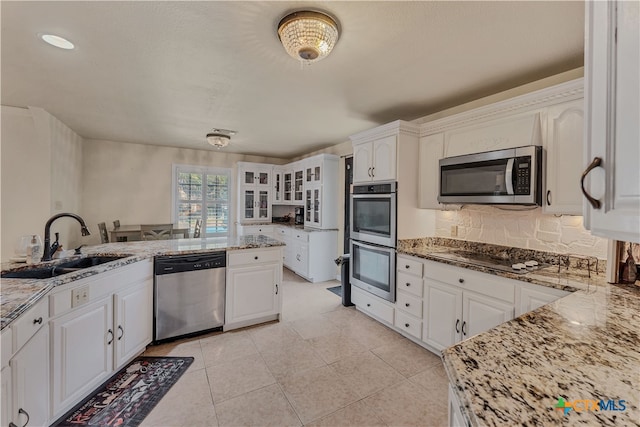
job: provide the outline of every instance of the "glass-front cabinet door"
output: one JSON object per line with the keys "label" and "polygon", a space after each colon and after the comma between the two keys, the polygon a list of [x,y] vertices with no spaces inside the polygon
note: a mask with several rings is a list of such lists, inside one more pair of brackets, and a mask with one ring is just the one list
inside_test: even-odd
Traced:
{"label": "glass-front cabinet door", "polygon": [[305,193],[305,223],[307,223],[311,222],[312,202],[312,191],[311,189],[307,189]]}
{"label": "glass-front cabinet door", "polygon": [[283,175],[281,171],[274,171],[274,203],[280,203],[282,202],[283,190],[282,179]]}
{"label": "glass-front cabinet door", "polygon": [[293,200],[293,173],[291,172],[285,172],[283,175],[283,200],[286,202],[292,202]]}
{"label": "glass-front cabinet door", "polygon": [[269,192],[266,190],[261,190],[258,194],[258,218],[265,219],[269,218]]}
{"label": "glass-front cabinet door", "polygon": [[303,202],[303,185],[304,181],[303,176],[303,170],[298,170],[294,172],[294,202]]}
{"label": "glass-front cabinet door", "polygon": [[321,225],[320,203],[320,189],[316,188],[313,191],[313,223],[316,225]]}
{"label": "glass-front cabinet door", "polygon": [[255,219],[255,208],[256,206],[255,191],[251,189],[245,189],[243,192],[244,208],[242,214],[244,219]]}

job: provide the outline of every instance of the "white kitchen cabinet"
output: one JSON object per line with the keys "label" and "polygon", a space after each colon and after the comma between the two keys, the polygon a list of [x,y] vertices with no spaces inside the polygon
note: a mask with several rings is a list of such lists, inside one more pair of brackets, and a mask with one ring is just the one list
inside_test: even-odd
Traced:
{"label": "white kitchen cabinet", "polygon": [[305,159],[305,178],[304,182],[305,202],[304,223],[305,227],[319,228],[324,229],[337,229],[337,206],[336,206],[338,190],[338,157],[334,155],[322,154]]}
{"label": "white kitchen cabinet", "polygon": [[113,302],[111,294],[54,319],[50,322],[52,337],[52,358],[53,380],[52,397],[54,418],[61,415],[109,377],[113,370],[113,342],[115,338],[113,327]]}
{"label": "white kitchen cabinet", "polygon": [[300,206],[304,205],[304,166],[303,161],[299,161],[289,165],[292,169],[293,191],[292,200],[292,204]]}
{"label": "white kitchen cabinet", "polygon": [[463,301],[462,296],[462,290],[455,287],[429,280],[425,280],[425,300],[424,313],[426,325],[423,331],[423,341],[430,345],[436,349],[441,350],[454,344],[460,340],[461,330]]}
{"label": "white kitchen cabinet", "polygon": [[570,293],[568,292],[557,289],[546,287],[528,283],[522,283],[519,288],[518,294],[516,297],[516,316],[519,316],[523,314],[536,309],[542,306],[550,303]]}
{"label": "white kitchen cabinet", "polygon": [[584,225],[595,235],[613,239],[640,243],[640,127],[637,122],[640,115],[640,26],[640,3],[636,1],[617,1],[597,2],[585,2],[586,14],[585,79],[585,102],[586,114],[584,167],[587,175],[584,185],[585,200],[583,205]]}
{"label": "white kitchen cabinet", "polygon": [[353,160],[354,169],[353,182],[356,183],[376,181],[389,181],[396,180],[396,155],[397,135],[390,135],[371,141],[357,144],[354,144],[354,151]]}
{"label": "white kitchen cabinet", "polygon": [[271,221],[271,181],[272,165],[243,162],[238,162],[239,184],[239,218],[241,222]]}
{"label": "white kitchen cabinet", "polygon": [[225,317],[224,331],[247,326],[258,323],[278,319],[281,309],[281,295],[282,253],[280,247],[275,248],[240,251],[235,251],[228,253],[228,264],[226,276]]}
{"label": "white kitchen cabinet", "polygon": [[463,312],[461,330],[461,339],[465,339],[483,332],[514,318],[515,309],[513,304],[505,303],[497,299],[465,291],[463,294]]}
{"label": "white kitchen cabinet", "polygon": [[274,167],[272,174],[273,187],[272,194],[273,204],[284,204],[284,187],[283,182],[285,170],[280,167]]}
{"label": "white kitchen cabinet", "polygon": [[293,204],[293,171],[289,169],[285,169],[282,174],[283,186],[283,204]]}
{"label": "white kitchen cabinet", "polygon": [[395,309],[393,304],[361,289],[351,284],[351,299],[357,309],[389,326],[393,326]]}
{"label": "white kitchen cabinet", "polygon": [[255,234],[268,236],[273,238],[275,231],[275,226],[271,225],[245,225],[239,224],[237,227],[237,232],[238,236],[249,235]]}
{"label": "white kitchen cabinet", "polygon": [[309,276],[309,243],[300,242],[295,240],[293,241],[294,253],[294,257],[293,261],[292,270],[301,276],[305,278]]}
{"label": "white kitchen cabinet", "polygon": [[333,230],[311,231],[306,231],[292,228],[290,240],[286,244],[292,248],[289,260],[285,251],[285,265],[299,275],[313,283],[335,279],[337,275],[337,268],[333,260],[337,257],[337,231]]}
{"label": "white kitchen cabinet", "polygon": [[11,367],[7,365],[8,366],[2,368],[0,372],[0,426],[8,426],[10,422],[13,422],[13,411],[12,407],[13,401],[12,392],[13,394],[12,381],[12,374]]}
{"label": "white kitchen cabinet", "polygon": [[118,292],[114,296],[116,326],[114,330],[116,337],[114,341],[115,363],[114,369],[118,369],[143,351],[153,339],[153,280],[147,280],[137,285],[129,287]]}
{"label": "white kitchen cabinet", "polygon": [[425,209],[443,209],[445,205],[438,202],[440,176],[439,171],[439,160],[443,157],[444,149],[444,132],[431,135],[420,138],[419,153],[419,163],[420,165],[419,172],[418,207]]}
{"label": "white kitchen cabinet", "polygon": [[[44,326],[14,356],[10,362],[12,379],[11,384],[13,392],[12,397],[12,422],[19,426],[27,425],[34,426],[48,425],[50,416],[50,394],[49,381],[50,377],[49,364],[49,328]],[[7,395],[3,395],[2,400]]]}
{"label": "white kitchen cabinet", "polygon": [[582,215],[582,196],[580,188],[580,177],[582,172],[584,112],[584,99],[579,99],[549,107],[547,111],[547,122],[546,137],[543,144],[546,157],[545,184],[546,190],[543,194],[543,212],[551,214],[563,214]]}

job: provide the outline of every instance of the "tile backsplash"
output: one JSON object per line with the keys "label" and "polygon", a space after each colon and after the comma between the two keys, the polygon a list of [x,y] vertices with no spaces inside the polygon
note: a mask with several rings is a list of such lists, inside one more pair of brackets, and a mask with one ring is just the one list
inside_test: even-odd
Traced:
{"label": "tile backsplash", "polygon": [[[471,241],[565,254],[592,256],[605,260],[607,256],[607,239],[592,236],[583,226],[583,220],[581,216],[572,216],[568,215],[558,216],[542,214],[541,208],[523,211],[505,210],[493,206],[465,205],[460,211],[436,211],[436,237],[454,238]],[[452,228],[457,227],[457,236],[452,236]]]}

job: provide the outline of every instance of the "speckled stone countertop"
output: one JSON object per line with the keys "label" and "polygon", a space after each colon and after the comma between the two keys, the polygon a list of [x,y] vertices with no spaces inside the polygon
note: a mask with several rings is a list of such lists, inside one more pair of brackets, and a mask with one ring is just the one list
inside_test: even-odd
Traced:
{"label": "speckled stone countertop", "polygon": [[[557,266],[535,274],[509,276],[502,272],[486,271],[494,274],[562,289],[564,284],[575,287],[576,291],[556,301],[443,350],[444,365],[464,415],[472,426],[536,426],[559,425],[640,426],[640,287],[632,285],[617,285],[607,284],[602,273],[587,275],[581,268],[584,257],[568,258],[558,274]],[[586,410],[583,403],[566,413],[555,408],[561,396],[567,403],[579,400],[625,401],[625,411],[601,410]],[[440,238],[424,242],[406,241],[399,252],[443,262],[436,257],[429,257],[429,250],[445,251],[449,243]]]}
{"label": "speckled stone countertop", "polygon": [[[62,285],[136,262],[151,257],[159,255],[178,255],[257,248],[261,248],[285,245],[281,242],[263,235],[248,235],[224,238],[183,239],[169,240],[114,243],[83,247],[81,256],[123,256],[120,259],[103,264],[47,279],[21,279],[5,278],[1,279],[0,302],[0,321],[2,330],[37,302],[53,288]],[[18,270],[32,268],[22,263],[2,263],[1,268],[3,273],[8,270]],[[74,257],[38,264],[42,266],[53,265],[79,258]]]}
{"label": "speckled stone countertop", "polygon": [[241,223],[240,226],[266,226],[285,227],[303,231],[308,232],[321,232],[334,231],[338,231],[338,228],[332,229],[319,229],[310,227],[306,227],[300,224],[296,224],[293,222],[260,222],[256,223]]}

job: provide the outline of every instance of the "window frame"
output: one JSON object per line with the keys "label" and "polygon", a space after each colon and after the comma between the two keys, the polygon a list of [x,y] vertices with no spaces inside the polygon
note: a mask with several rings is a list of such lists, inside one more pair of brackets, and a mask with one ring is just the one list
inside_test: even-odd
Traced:
{"label": "window frame", "polygon": [[[178,224],[178,213],[179,209],[178,204],[181,200],[178,197],[178,173],[182,172],[191,173],[199,173],[205,175],[226,175],[228,179],[228,225],[226,233],[221,233],[209,236],[206,235],[206,226],[205,217],[202,218],[201,237],[228,237],[232,235],[235,215],[234,208],[234,187],[233,168],[221,167],[203,166],[184,164],[172,164],[172,202],[171,213],[172,223]],[[202,199],[202,211],[203,217],[206,210],[206,199]],[[203,197],[207,185],[203,183]]]}

